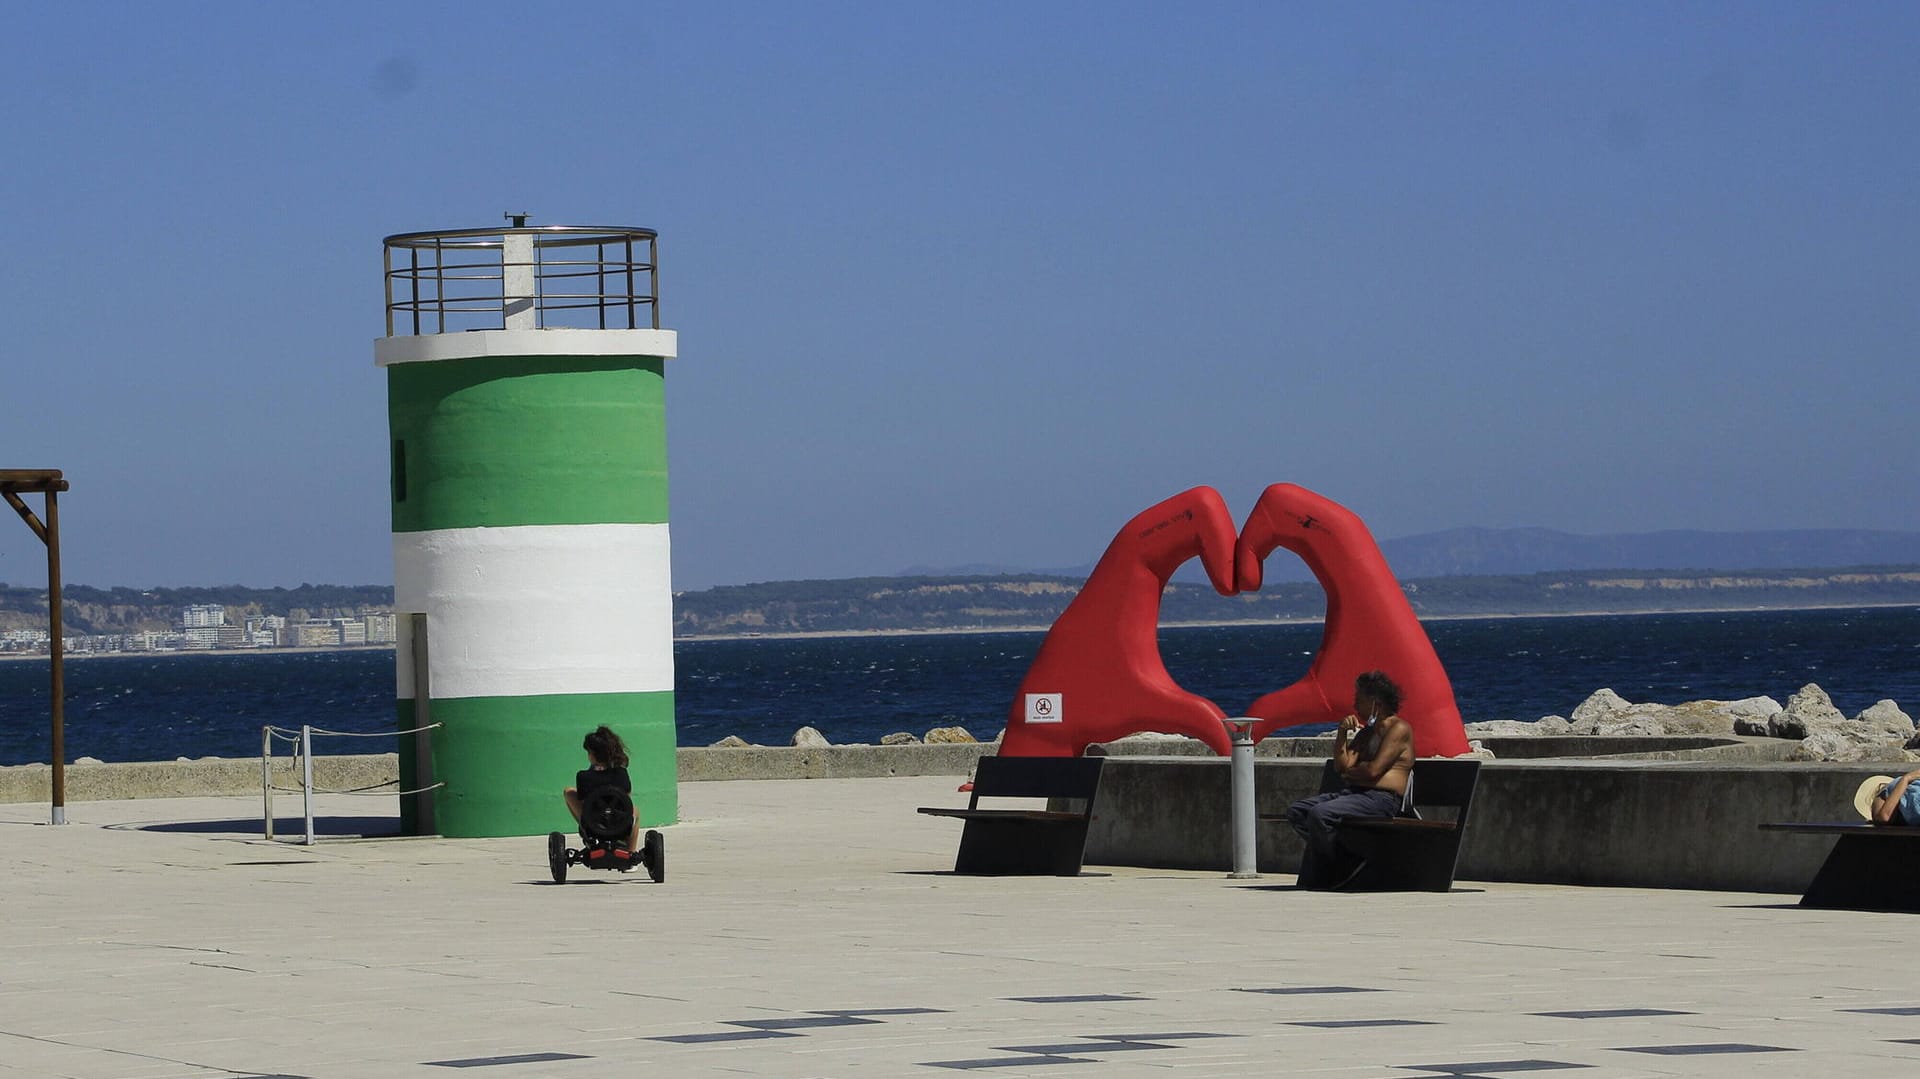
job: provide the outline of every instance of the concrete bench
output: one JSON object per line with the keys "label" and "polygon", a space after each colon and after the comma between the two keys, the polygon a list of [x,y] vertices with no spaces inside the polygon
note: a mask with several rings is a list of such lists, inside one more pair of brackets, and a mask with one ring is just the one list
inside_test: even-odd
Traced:
{"label": "concrete bench", "polygon": [[[965,821],[954,870],[958,874],[1076,876],[1081,870],[1087,834],[1104,757],[1018,757],[987,756],[979,759],[967,808],[920,807],[921,814],[958,818]],[[982,798],[1047,799],[1047,808],[980,807]],[[1075,808],[1057,808],[1068,802],[1077,804]]]}
{"label": "concrete bench", "polygon": [[[1365,862],[1358,874],[1344,886],[1346,890],[1375,891],[1400,890],[1449,891],[1452,886],[1481,762],[1476,759],[1427,758],[1415,760],[1402,815],[1390,818],[1347,819],[1339,824],[1339,842]],[[1348,785],[1330,760],[1322,771],[1320,793],[1342,790]],[[1287,822],[1286,816],[1262,816],[1262,822]]]}
{"label": "concrete bench", "polygon": [[1875,824],[1863,821],[1796,823],[1761,823],[1760,830],[1798,834],[1830,834],[1838,837],[1831,852],[1806,888],[1800,906],[1829,909],[1920,911],[1920,827]]}

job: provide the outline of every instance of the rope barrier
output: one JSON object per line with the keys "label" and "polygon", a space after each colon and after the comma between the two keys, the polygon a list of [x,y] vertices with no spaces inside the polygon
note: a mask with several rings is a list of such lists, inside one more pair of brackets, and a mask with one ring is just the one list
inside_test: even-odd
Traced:
{"label": "rope barrier", "polygon": [[[418,734],[440,728],[444,724],[434,723],[410,729],[385,732],[347,732],[304,726],[297,731],[268,725],[262,725],[261,773],[263,804],[263,832],[268,841],[274,839],[273,795],[277,793],[302,794],[304,803],[305,843],[310,846],[316,841],[312,800],[314,794],[408,797],[422,794],[446,787],[445,781],[412,790],[387,791],[382,788],[399,786],[399,779],[348,789],[319,788],[314,785],[312,740],[315,735],[335,737],[382,738]],[[302,785],[297,788],[277,786],[273,781],[272,744],[275,738],[295,744],[291,766],[299,768]]]}
{"label": "rope barrier", "polygon": [[384,796],[389,795],[401,796],[417,794],[447,786],[444,782],[436,783],[419,789],[387,792],[377,790],[381,787],[397,785],[398,780],[358,788],[340,789],[315,788],[313,793],[320,794],[345,795],[359,795],[369,793],[377,793]]}
{"label": "rope barrier", "polygon": [[435,723],[427,726],[405,730],[386,732],[351,732],[335,731],[318,728],[312,728],[311,733],[315,735],[324,735],[344,737],[377,738],[417,733],[438,728],[444,725],[439,723]]}
{"label": "rope barrier", "polygon": [[[379,732],[353,732],[337,731],[319,728],[309,728],[310,734],[346,737],[380,738],[417,733],[442,727],[445,724],[435,723],[425,726],[403,730]],[[297,742],[301,734],[300,730],[266,725],[261,729],[266,732],[270,732],[289,741]]]}
{"label": "rope barrier", "polygon": [[[348,796],[372,793],[381,795],[408,796],[443,788],[447,785],[444,781],[427,786],[410,790],[381,791],[377,788],[396,785],[398,780],[358,788],[342,789],[314,788],[313,793]],[[267,788],[273,792],[292,794],[306,794],[305,788],[273,785]]]}

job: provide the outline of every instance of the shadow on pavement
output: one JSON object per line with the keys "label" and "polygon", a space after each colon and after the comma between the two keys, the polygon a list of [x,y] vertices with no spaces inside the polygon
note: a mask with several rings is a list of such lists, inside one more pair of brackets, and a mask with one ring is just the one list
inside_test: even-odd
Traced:
{"label": "shadow on pavement", "polygon": [[1767,910],[1823,913],[1855,911],[1867,913],[1888,913],[1913,915],[1920,912],[1904,907],[1859,906],[1855,907],[1808,907],[1793,901],[1770,903],[1735,903],[1723,905],[1722,909],[1735,910]]}
{"label": "shadow on pavement", "polygon": [[[1384,891],[1346,891],[1338,889],[1302,888],[1295,884],[1249,884],[1239,886],[1239,890],[1254,892],[1273,892],[1356,896],[1375,895],[1406,895],[1417,894],[1413,891],[1390,892]],[[1488,889],[1455,885],[1446,892],[1433,892],[1425,894],[1439,895],[1484,894]]]}
{"label": "shadow on pavement", "polygon": [[[263,823],[259,817],[227,820],[134,822],[106,826],[110,830],[133,830],[168,833],[191,834],[263,836]],[[399,819],[389,816],[336,817],[315,817],[315,836],[352,837],[386,837],[401,835]],[[304,818],[275,818],[274,830],[276,838],[297,838],[304,835]]]}
{"label": "shadow on pavement", "polygon": [[[1002,875],[988,874],[962,874],[949,870],[932,870],[893,870],[894,875],[906,875],[929,876],[970,879],[996,879]],[[1113,873],[1084,869],[1073,877],[1060,877],[1056,879],[1095,878],[1113,877]],[[1057,876],[1052,874],[1008,874],[1007,876],[1023,876],[1044,877]]]}

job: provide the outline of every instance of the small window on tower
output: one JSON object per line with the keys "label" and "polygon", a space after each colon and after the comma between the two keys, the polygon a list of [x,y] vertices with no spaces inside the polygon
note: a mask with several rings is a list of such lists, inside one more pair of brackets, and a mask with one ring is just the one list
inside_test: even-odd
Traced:
{"label": "small window on tower", "polygon": [[403,503],[407,496],[407,480],[405,446],[404,440],[395,440],[393,444],[392,477],[394,503]]}

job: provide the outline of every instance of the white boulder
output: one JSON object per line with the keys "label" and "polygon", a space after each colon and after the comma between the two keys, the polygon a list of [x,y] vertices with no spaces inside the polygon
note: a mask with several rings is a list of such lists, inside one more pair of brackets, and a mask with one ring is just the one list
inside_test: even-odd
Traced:
{"label": "white boulder", "polygon": [[1804,739],[1815,733],[1835,729],[1846,722],[1845,716],[1832,703],[1827,693],[1816,684],[1809,683],[1793,694],[1789,699],[1783,711],[1769,720],[1769,731],[1776,737]]}
{"label": "white boulder", "polygon": [[1883,699],[1861,711],[1853,721],[1884,734],[1888,740],[1904,743],[1915,735],[1915,723],[1893,700]]}

